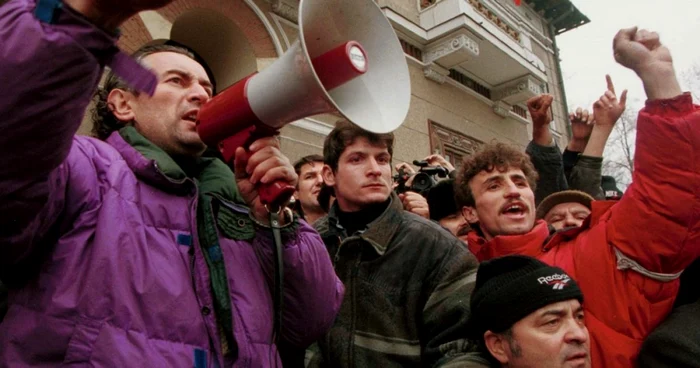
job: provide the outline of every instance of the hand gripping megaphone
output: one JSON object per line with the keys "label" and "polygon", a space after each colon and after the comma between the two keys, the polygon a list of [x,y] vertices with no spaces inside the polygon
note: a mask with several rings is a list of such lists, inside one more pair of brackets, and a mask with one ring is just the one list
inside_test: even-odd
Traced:
{"label": "hand gripping megaphone", "polygon": [[[299,39],[276,61],[261,72],[252,74],[224,90],[203,106],[198,115],[197,130],[202,140],[209,146],[218,146],[226,162],[230,164],[238,147],[248,147],[255,139],[276,134],[285,124],[316,114],[336,112],[362,128],[375,133],[388,133],[401,125],[407,114],[410,100],[410,81],[405,56],[393,28],[373,0],[301,0],[299,7]],[[293,193],[295,188],[280,182],[261,185],[258,190],[262,203],[272,206],[282,205]]]}

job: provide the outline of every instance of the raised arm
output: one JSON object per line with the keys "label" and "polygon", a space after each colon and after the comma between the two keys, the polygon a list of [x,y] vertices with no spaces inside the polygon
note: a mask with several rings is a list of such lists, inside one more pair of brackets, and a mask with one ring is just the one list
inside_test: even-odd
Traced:
{"label": "raised arm", "polygon": [[643,82],[648,99],[638,118],[633,182],[620,202],[612,208],[611,216],[607,226],[608,239],[617,251],[618,265],[625,258],[636,262],[648,271],[665,274],[676,274],[690,264],[700,253],[699,223],[700,193],[700,167],[697,163],[700,153],[700,109],[693,105],[690,94],[682,94],[674,70],[671,55],[668,49],[660,43],[658,34],[634,28],[619,31],[614,41],[615,59],[622,65],[635,71]]}
{"label": "raised arm", "polygon": [[[101,12],[94,11],[86,16],[71,8],[75,1],[63,4],[59,1],[42,1],[39,7],[34,0],[13,0],[2,6],[0,18],[0,82],[4,91],[0,97],[0,114],[3,133],[0,137],[0,210],[0,268],[14,263],[28,254],[40,241],[60,214],[66,176],[58,172],[71,148],[73,136],[78,128],[104,66],[108,64],[116,70],[124,72],[125,78],[136,88],[149,92],[154,88],[154,77],[117,50],[114,37],[88,20]],[[148,1],[98,1],[93,3],[129,5],[130,12],[147,7]],[[92,9],[86,0],[80,10]],[[99,26],[109,27],[109,23]]]}
{"label": "raised arm", "polygon": [[627,90],[624,90],[618,100],[611,77],[606,74],[607,89],[603,95],[593,105],[595,121],[584,151],[573,168],[569,180],[570,188],[586,192],[595,198],[601,200],[606,199],[601,187],[603,152],[608,139],[616,123],[626,108]]}
{"label": "raised arm", "polygon": [[533,138],[527,147],[526,151],[539,175],[535,195],[535,199],[537,203],[551,194],[568,189],[568,186],[564,174],[564,170],[561,152],[555,143],[549,128],[552,117],[550,108],[553,100],[553,95],[544,94],[532,98],[527,101],[527,105],[533,122]]}

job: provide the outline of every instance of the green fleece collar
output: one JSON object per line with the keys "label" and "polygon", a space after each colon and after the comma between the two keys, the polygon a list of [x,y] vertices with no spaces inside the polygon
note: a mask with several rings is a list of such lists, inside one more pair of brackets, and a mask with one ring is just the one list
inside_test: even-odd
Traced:
{"label": "green fleece collar", "polygon": [[206,157],[197,158],[194,166],[189,175],[171,156],[139,133],[133,126],[127,126],[120,129],[119,133],[125,141],[146,158],[155,162],[161,174],[172,182],[184,182],[189,178],[195,180],[201,193],[210,195],[239,204],[245,203],[238,190],[233,172],[226,164],[216,158]]}

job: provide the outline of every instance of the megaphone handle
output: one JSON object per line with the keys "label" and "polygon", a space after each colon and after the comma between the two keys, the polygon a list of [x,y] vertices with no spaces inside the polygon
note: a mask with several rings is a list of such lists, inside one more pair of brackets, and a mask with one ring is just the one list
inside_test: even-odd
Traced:
{"label": "megaphone handle", "polygon": [[[255,140],[276,135],[278,131],[269,129],[261,129],[258,127],[252,126],[222,141],[219,147],[225,162],[234,168],[234,158],[236,149],[241,146],[245,148],[247,153],[249,154],[248,148]],[[271,209],[278,208],[287,202],[291,197],[296,189],[291,185],[281,180],[269,183],[265,184],[261,183],[257,185],[258,194],[261,202],[266,205]]]}
{"label": "megaphone handle", "polygon": [[295,191],[294,187],[283,181],[278,180],[273,182],[265,184],[260,184],[258,188],[258,192],[261,202],[269,207],[271,210],[275,208],[279,208],[289,200]]}

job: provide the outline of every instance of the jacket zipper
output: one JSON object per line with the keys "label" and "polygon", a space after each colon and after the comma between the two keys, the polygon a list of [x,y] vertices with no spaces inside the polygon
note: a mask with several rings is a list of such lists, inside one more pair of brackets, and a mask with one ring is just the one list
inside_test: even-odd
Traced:
{"label": "jacket zipper", "polygon": [[[190,272],[194,289],[196,295],[198,295],[196,278],[197,278],[195,270],[196,268],[196,251],[195,247],[201,248],[199,240],[199,232],[197,227],[198,195],[198,189],[195,184],[195,195],[193,199],[192,212],[194,214],[193,229],[191,260],[191,270]],[[208,325],[206,321],[206,317],[202,316],[205,327],[208,332],[211,347],[214,353],[212,359],[218,362],[220,343],[217,347],[217,341],[209,331]],[[217,328],[213,333],[215,336],[218,332]],[[214,309],[213,302],[210,308]]]}
{"label": "jacket zipper", "polygon": [[[157,162],[153,161],[153,168],[170,182],[176,184],[181,185],[188,181],[192,182],[195,190],[194,197],[194,205],[192,206],[194,215],[194,221],[192,247],[192,251],[190,259],[191,270],[190,271],[191,278],[195,294],[198,294],[197,290],[195,269],[196,251],[194,247],[201,247],[199,244],[197,224],[198,224],[197,217],[198,195],[199,190],[194,180],[187,177],[181,180],[175,180],[166,175],[159,167]],[[210,337],[211,345],[216,355],[212,357],[218,367],[219,364],[218,359],[219,352],[221,345],[217,343],[217,339],[211,337],[212,335],[208,333]],[[218,332],[218,328],[214,332],[214,336],[217,336]],[[207,324],[205,320],[205,327],[208,331]],[[213,302],[211,308],[214,309]],[[232,318],[232,325],[233,323],[233,316]],[[212,292],[212,298],[214,297]]]}

